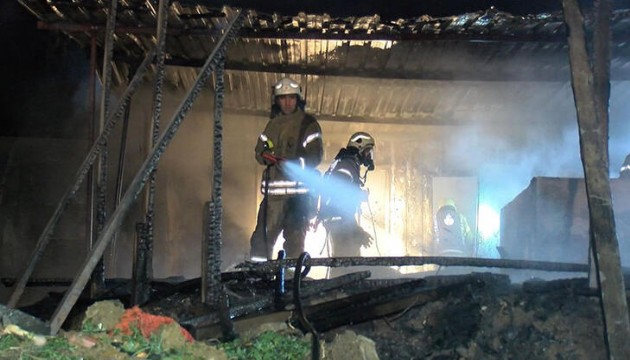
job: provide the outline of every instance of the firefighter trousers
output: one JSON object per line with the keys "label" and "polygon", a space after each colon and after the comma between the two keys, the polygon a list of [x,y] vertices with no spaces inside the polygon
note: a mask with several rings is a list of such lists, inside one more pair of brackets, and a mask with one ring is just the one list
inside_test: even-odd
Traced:
{"label": "firefighter trousers", "polygon": [[[304,250],[304,243],[309,223],[309,215],[311,214],[312,200],[310,196],[306,194],[299,195],[268,196],[261,201],[258,212],[256,227],[251,237],[250,244],[250,257],[254,257],[271,259],[274,258],[273,250],[278,236],[282,233],[285,240],[283,247],[288,258],[297,258]],[[267,232],[265,237],[265,224]]]}

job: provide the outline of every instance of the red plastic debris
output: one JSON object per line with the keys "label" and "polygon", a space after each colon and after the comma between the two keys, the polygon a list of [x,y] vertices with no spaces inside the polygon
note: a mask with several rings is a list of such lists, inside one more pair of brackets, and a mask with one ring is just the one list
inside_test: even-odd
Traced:
{"label": "red plastic debris", "polygon": [[[143,336],[147,338],[161,326],[176,322],[170,317],[149,314],[143,311],[139,307],[135,306],[126,310],[118,323],[115,327],[115,329],[119,329],[124,335],[130,335],[132,332],[131,328],[134,327],[138,328]],[[181,327],[180,328],[187,341],[192,342],[195,340],[188,331]]]}

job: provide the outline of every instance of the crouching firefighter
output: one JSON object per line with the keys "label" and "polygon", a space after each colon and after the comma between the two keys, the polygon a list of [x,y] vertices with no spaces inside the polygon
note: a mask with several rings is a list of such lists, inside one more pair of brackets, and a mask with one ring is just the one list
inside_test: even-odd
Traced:
{"label": "crouching firefighter", "polygon": [[[373,158],[375,143],[371,135],[364,132],[357,132],[351,136],[346,147],[341,149],[324,175],[324,189],[320,190],[320,207],[318,215],[318,221],[322,221],[327,233],[327,239],[330,245],[332,257],[355,257],[360,256],[360,247],[370,247],[373,238],[360,226],[357,219],[359,215],[361,203],[367,200],[368,195],[364,187],[368,171],[374,170],[374,163]],[[366,168],[364,175],[360,174],[362,165]]]}
{"label": "crouching firefighter", "polygon": [[255,148],[255,157],[258,163],[266,166],[261,184],[261,190],[264,196],[258,210],[257,223],[250,241],[250,258],[255,261],[262,261],[272,259],[274,246],[281,231],[285,240],[284,247],[287,257],[296,259],[304,250],[304,241],[309,225],[309,219],[315,212],[315,202],[305,185],[289,175],[289,170],[295,166],[314,171],[321,161],[323,154],[322,134],[320,126],[314,117],[304,112],[305,101],[299,84],[290,78],[283,78],[272,87],[272,105],[270,118],[263,132],[258,138]]}

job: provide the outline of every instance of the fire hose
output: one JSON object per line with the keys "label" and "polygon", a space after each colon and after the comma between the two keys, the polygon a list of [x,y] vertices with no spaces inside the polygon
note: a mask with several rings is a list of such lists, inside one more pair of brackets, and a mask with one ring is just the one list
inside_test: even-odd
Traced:
{"label": "fire hose", "polygon": [[[320,356],[319,335],[311,323],[305,317],[300,296],[301,279],[305,277],[310,270],[310,256],[307,252],[303,252],[297,260],[293,281],[293,298],[299,322],[304,329],[312,333],[312,360],[319,360]],[[302,270],[303,266],[305,270]]]}

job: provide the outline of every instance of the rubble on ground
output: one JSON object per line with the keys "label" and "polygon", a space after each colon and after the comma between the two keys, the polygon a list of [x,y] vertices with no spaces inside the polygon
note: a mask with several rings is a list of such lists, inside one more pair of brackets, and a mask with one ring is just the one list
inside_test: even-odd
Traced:
{"label": "rubble on ground", "polygon": [[[353,286],[346,285],[332,293],[305,292],[305,315],[310,314],[319,339],[322,358],[329,359],[385,360],[392,359],[607,359],[602,312],[597,293],[588,288],[586,278],[547,281],[537,280],[513,285],[506,276],[494,274],[470,274],[459,276],[436,276],[423,279],[395,279],[375,286],[363,277]],[[178,292],[142,308],[124,308],[119,300],[102,301],[92,304],[82,313],[81,329],[69,329],[58,334],[68,345],[61,345],[51,337],[45,337],[49,345],[56,344],[66,351],[68,346],[78,348],[84,358],[139,358],[150,355],[152,359],[247,359],[234,354],[260,350],[259,346],[268,349],[270,343],[277,344],[280,338],[288,339],[281,351],[292,351],[307,359],[311,359],[311,334],[301,328],[295,320],[295,308],[290,306],[280,310],[268,308],[264,313],[273,317],[251,314],[247,316],[247,331],[237,325],[245,320],[234,318],[237,340],[230,345],[232,353],[226,353],[219,336],[193,340],[173,304],[184,304],[193,308],[199,301],[198,289],[189,293]],[[0,359],[9,358],[21,345],[33,351],[42,345],[36,345],[32,336],[10,333],[5,323],[0,338]],[[347,323],[341,325],[320,315],[321,310],[334,314],[338,310]],[[255,342],[262,338],[267,342],[263,346]],[[272,359],[283,358],[280,352]],[[318,282],[317,289],[325,288]]]}

